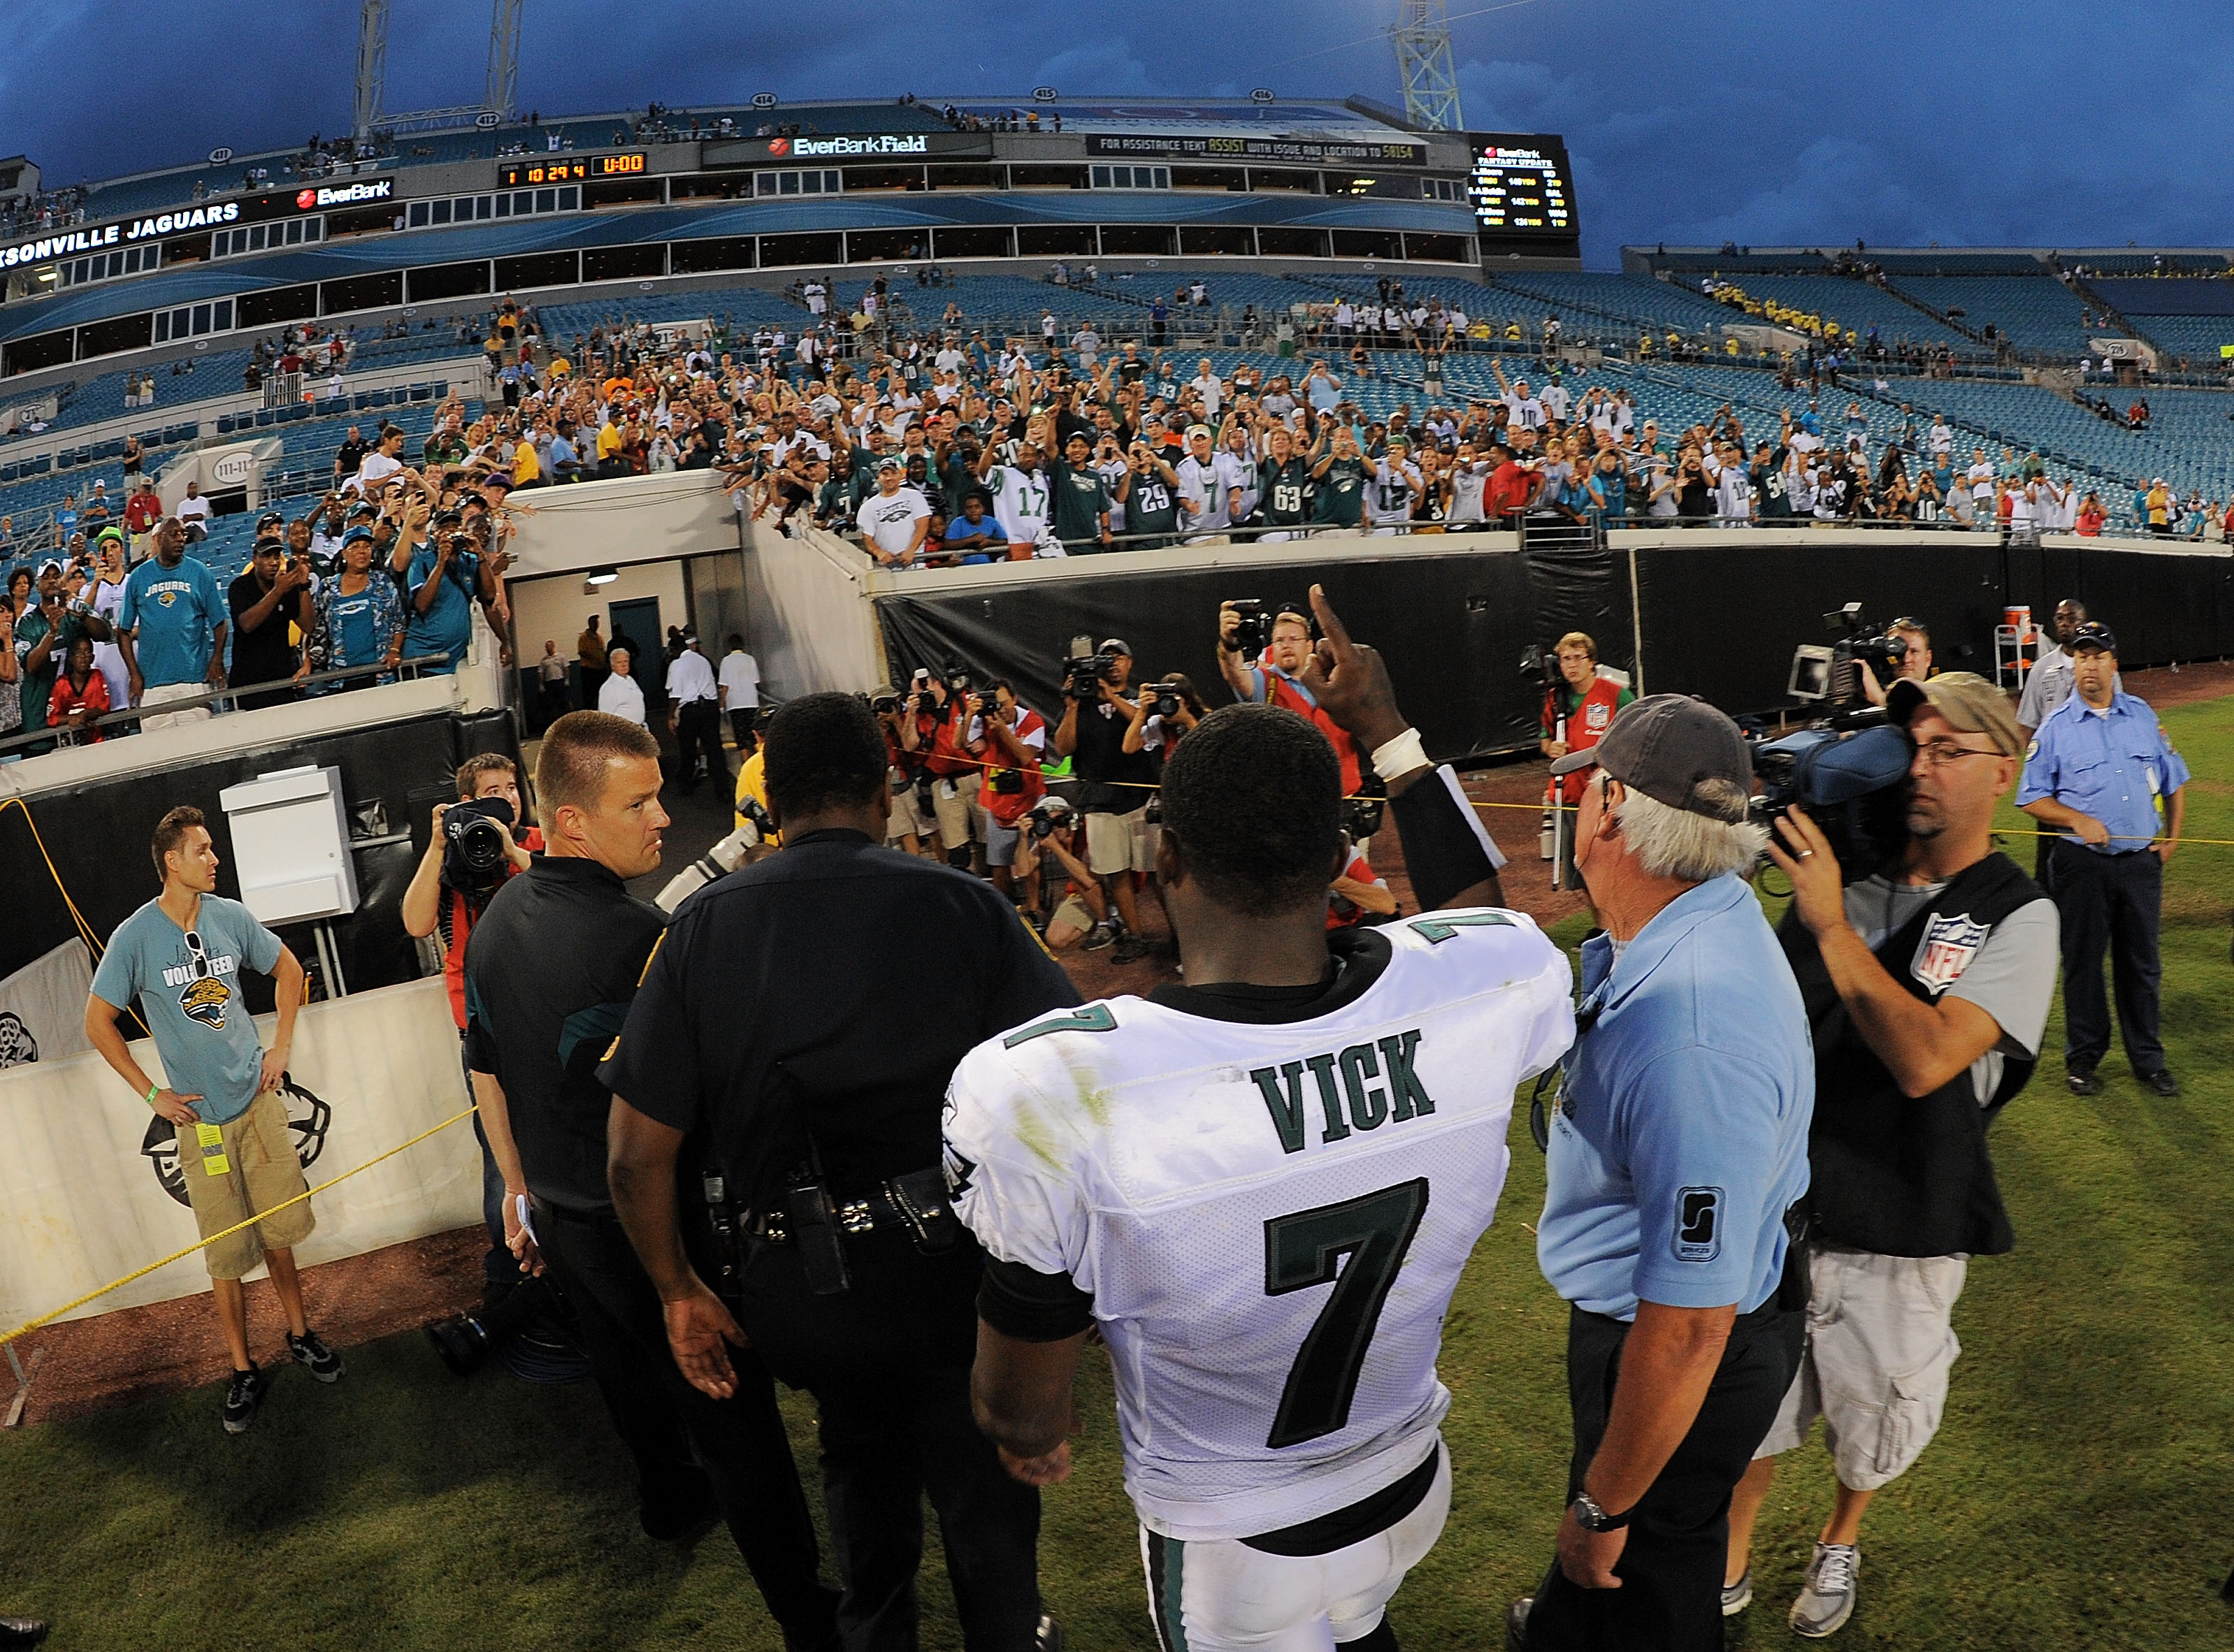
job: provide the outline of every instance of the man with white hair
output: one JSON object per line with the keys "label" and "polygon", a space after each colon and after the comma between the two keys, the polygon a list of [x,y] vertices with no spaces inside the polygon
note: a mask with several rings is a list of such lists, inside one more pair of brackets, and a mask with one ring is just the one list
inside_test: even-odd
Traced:
{"label": "man with white hair", "polygon": [[1785,1214],[1806,1190],[1815,1074],[1805,1007],[1790,967],[1743,875],[1761,852],[1766,833],[1747,818],[1752,763],[1736,724],[1703,702],[1662,694],[1623,708],[1600,742],[1554,761],[1552,774],[1591,770],[1578,813],[1573,858],[1605,930],[1584,943],[1578,1035],[1547,1121],[1546,1197],[1537,1245],[1544,1275],[1571,1307],[1567,1353],[1575,1446],[1557,1557],[1537,1594],[1512,1608],[1507,1634],[1529,1650],[1610,1646],[1698,1649],[1720,1646],[1726,1520],[1732,1496],[1797,1369],[1804,1333],[1805,1275],[1792,1255]]}

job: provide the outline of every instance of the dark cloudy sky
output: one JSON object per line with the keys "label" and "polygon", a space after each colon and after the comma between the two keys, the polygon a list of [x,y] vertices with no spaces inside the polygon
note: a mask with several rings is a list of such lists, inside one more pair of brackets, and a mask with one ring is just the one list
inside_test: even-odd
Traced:
{"label": "dark cloudy sky", "polygon": [[[1589,263],[1610,268],[1623,241],[1992,245],[2223,245],[2234,241],[2234,170],[2224,162],[2234,79],[2234,6],[2146,0],[1526,0],[1469,16],[1486,0],[1449,0],[1465,118],[1473,129],[1559,131],[1573,155]],[[526,0],[519,98],[547,114],[740,101],[763,88],[789,97],[1015,95],[1042,83],[1074,95],[1237,94],[1265,84],[1287,95],[1398,97],[1393,53],[1382,37],[1395,0],[893,0],[867,7],[725,0]],[[244,152],[343,128],[351,106],[356,0],[49,0],[6,5],[8,49],[0,56],[0,153],[27,151],[56,182],[190,160],[222,143]],[[395,0],[389,63],[389,109],[479,101],[483,88],[488,10],[482,0]]]}

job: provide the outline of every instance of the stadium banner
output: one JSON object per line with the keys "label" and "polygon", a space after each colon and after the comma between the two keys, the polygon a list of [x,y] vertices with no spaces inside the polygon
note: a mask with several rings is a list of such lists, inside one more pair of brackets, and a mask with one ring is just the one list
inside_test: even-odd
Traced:
{"label": "stadium banner", "polygon": [[69,227],[0,244],[0,270],[71,258],[144,240],[257,221],[299,217],[338,207],[387,201],[395,198],[395,180],[386,177],[316,185],[174,208],[158,213]]}
{"label": "stadium banner", "polygon": [[701,165],[705,170],[924,159],[990,159],[993,150],[990,134],[938,132],[854,134],[800,134],[706,142],[701,147]]}
{"label": "stadium banner", "polygon": [[1086,136],[1088,154],[1097,157],[1263,160],[1275,162],[1339,162],[1378,165],[1424,166],[1428,152],[1424,145],[1407,142],[1349,140],[1316,140],[1247,135],[1092,134]]}
{"label": "stadium banner", "polygon": [[93,976],[90,952],[83,940],[74,937],[0,981],[0,1070],[44,1061],[53,1063],[89,1050],[83,1031],[84,1010]]}
{"label": "stadium banner", "polygon": [[[58,1061],[42,1060],[0,1073],[0,1134],[11,1146],[0,1159],[0,1329],[10,1329],[196,1241],[172,1129],[90,1052]],[[294,1144],[312,1185],[363,1166],[467,1106],[444,983],[433,977],[305,1007],[299,1015],[284,1098]],[[469,1124],[461,1122],[313,1198],[317,1230],[296,1251],[300,1264],[314,1265],[480,1222],[481,1177],[478,1148]],[[206,1291],[208,1271],[196,1252],[86,1305],[67,1317],[88,1317]],[[134,1058],[153,1075],[162,1069],[151,1041],[133,1043]],[[257,1020],[268,1047],[273,1017]]]}

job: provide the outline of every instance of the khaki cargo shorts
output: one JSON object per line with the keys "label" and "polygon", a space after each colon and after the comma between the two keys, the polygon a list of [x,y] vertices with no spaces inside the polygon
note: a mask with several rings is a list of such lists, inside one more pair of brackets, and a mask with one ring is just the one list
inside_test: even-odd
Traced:
{"label": "khaki cargo shorts", "polygon": [[1818,1244],[1811,1257],[1806,1343],[1800,1367],[1755,1458],[1777,1455],[1802,1445],[1817,1415],[1825,1420],[1826,1440],[1840,1483],[1855,1491],[1874,1491],[1898,1477],[1916,1461],[1941,1424],[1951,1368],[1961,1346],[1951,1329],[1951,1310],[1964,1284],[1968,1257],[1911,1257],[1885,1256],[1834,1244]]}
{"label": "khaki cargo shorts", "polygon": [[[277,1091],[265,1091],[239,1116],[219,1126],[227,1172],[212,1176],[193,1126],[178,1127],[179,1166],[200,1235],[206,1239],[306,1192],[307,1185],[290,1130],[285,1106]],[[310,1235],[316,1222],[307,1198],[204,1249],[206,1265],[212,1278],[238,1280],[262,1261],[265,1249],[290,1249]]]}

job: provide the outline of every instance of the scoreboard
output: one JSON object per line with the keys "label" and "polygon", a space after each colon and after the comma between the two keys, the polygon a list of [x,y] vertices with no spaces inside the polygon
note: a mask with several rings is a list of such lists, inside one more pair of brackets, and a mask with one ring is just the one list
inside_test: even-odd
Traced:
{"label": "scoreboard", "polygon": [[500,164],[498,187],[506,189],[585,181],[643,174],[647,167],[647,153],[642,151],[619,153],[586,156],[563,154],[532,160],[506,161]]}
{"label": "scoreboard", "polygon": [[1579,232],[1571,179],[1564,141],[1551,134],[1469,134],[1470,169],[1466,189],[1480,232],[1501,238],[1539,236],[1572,240]]}

